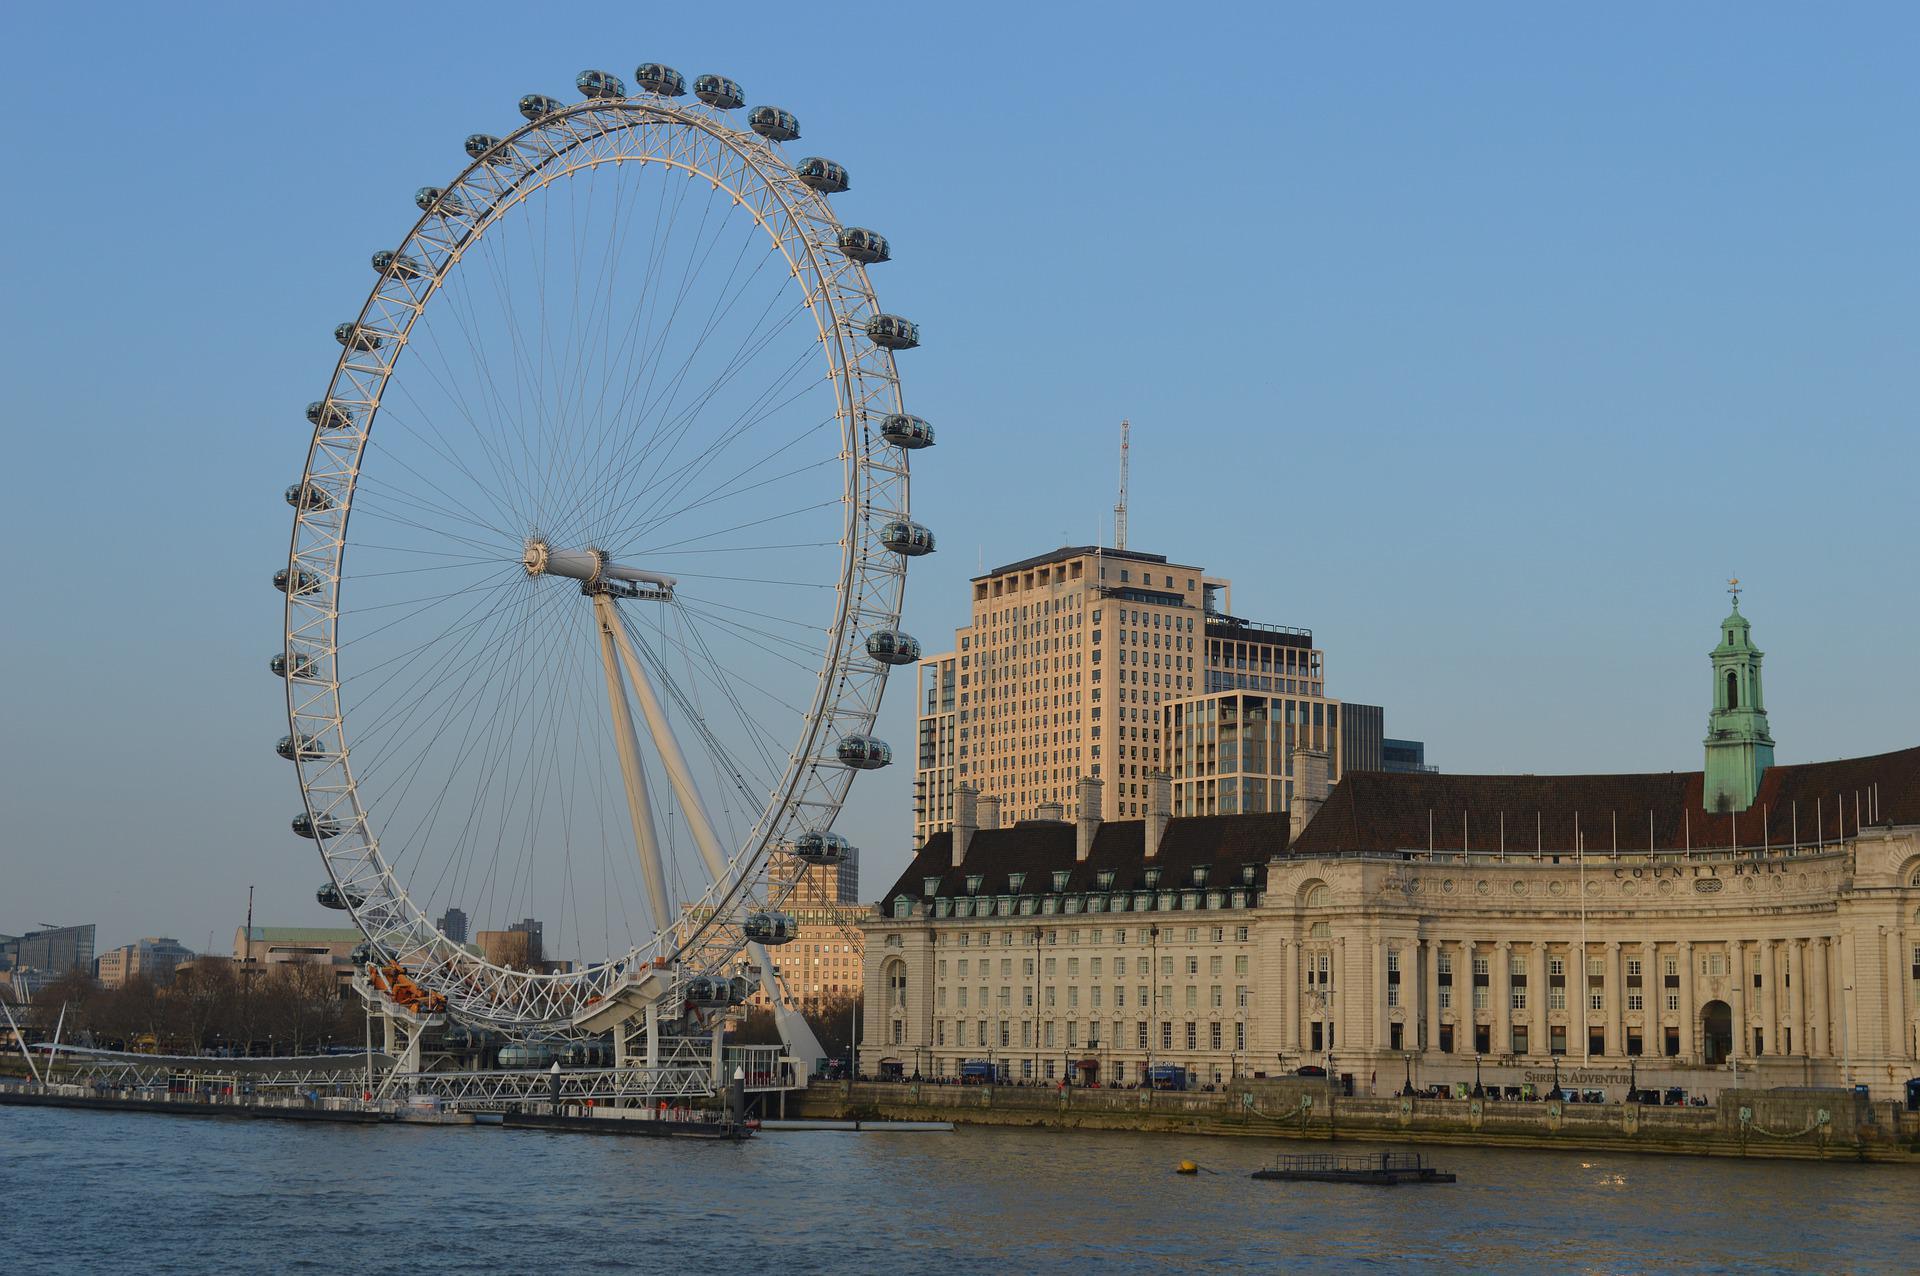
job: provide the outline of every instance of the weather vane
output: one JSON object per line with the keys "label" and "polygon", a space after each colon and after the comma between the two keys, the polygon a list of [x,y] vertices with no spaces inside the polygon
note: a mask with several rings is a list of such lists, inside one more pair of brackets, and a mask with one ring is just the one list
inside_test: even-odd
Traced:
{"label": "weather vane", "polygon": [[1738,599],[1741,592],[1739,579],[1737,576],[1729,580],[1728,591],[1732,597],[1735,608],[1737,609]]}

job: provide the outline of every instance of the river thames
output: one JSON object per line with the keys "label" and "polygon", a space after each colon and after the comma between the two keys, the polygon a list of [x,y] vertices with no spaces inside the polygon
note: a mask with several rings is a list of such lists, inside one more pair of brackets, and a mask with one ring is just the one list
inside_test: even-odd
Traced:
{"label": "river thames", "polygon": [[[1328,1151],[1328,1144],[1109,1133],[963,1129],[951,1134],[772,1133],[738,1146],[466,1128],[312,1126],[17,1108],[0,1113],[0,1246],[10,1271],[97,1272],[700,1271],[1157,1272],[1252,1270],[1525,1272],[1552,1269],[1599,1273],[1912,1271],[1920,1245],[1920,1174],[1907,1167],[1442,1148],[1421,1149],[1461,1178],[1454,1186],[1382,1188],[1253,1182],[1246,1176],[1277,1151]],[[1184,1156],[1212,1172],[1178,1178],[1171,1169]]]}

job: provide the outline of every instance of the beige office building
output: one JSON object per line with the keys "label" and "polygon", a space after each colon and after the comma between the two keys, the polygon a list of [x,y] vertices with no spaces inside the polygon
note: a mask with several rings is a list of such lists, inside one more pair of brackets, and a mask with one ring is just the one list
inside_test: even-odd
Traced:
{"label": "beige office building", "polygon": [[[1101,779],[1102,819],[1139,818],[1147,812],[1148,777],[1173,765],[1164,744],[1171,704],[1233,690],[1261,694],[1282,715],[1282,740],[1292,738],[1294,714],[1302,712],[1339,772],[1339,703],[1325,698],[1323,655],[1306,630],[1256,624],[1231,616],[1231,582],[1158,555],[1081,545],[996,568],[972,580],[971,622],[956,632],[954,649],[920,661],[915,844],[953,826],[961,785],[995,797],[1006,820],[1079,817],[1076,781],[1083,776]],[[1224,787],[1206,768],[1214,756],[1196,743],[1182,754],[1180,795],[1195,814],[1221,809],[1220,792],[1252,794],[1251,777],[1237,769]],[[1284,803],[1291,753],[1284,749],[1263,756],[1261,801]],[[1203,708],[1179,722],[1199,722]]]}
{"label": "beige office building", "polygon": [[1353,771],[1323,791],[1324,752],[1298,751],[1292,811],[1175,816],[1171,779],[1151,780],[1146,818],[1108,820],[1089,776],[1079,819],[1001,824],[995,802],[960,787],[954,828],[933,835],[866,920],[865,1072],[954,1076],[965,1060],[990,1060],[1017,1080],[1136,1083],[1155,1064],[1177,1064],[1202,1081],[1321,1067],[1372,1093],[1443,1083],[1545,1089],[1556,1080],[1622,1097],[1630,1084],[1710,1094],[1731,1086],[1864,1085],[1889,1100],[1920,1070],[1920,749],[1831,762],[1775,765],[1761,692],[1760,659],[1737,612],[1721,625],[1703,772],[1573,776],[1461,776]]}

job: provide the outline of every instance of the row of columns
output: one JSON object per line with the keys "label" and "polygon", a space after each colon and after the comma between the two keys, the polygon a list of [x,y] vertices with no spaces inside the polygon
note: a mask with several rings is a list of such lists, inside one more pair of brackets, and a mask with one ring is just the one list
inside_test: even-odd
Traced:
{"label": "row of columns", "polygon": [[[1623,1057],[1626,1052],[1626,961],[1639,957],[1643,1056],[1664,1056],[1667,983],[1664,958],[1675,959],[1680,1061],[1697,1063],[1702,1057],[1696,962],[1706,951],[1724,951],[1728,960],[1726,992],[1733,1025],[1731,1048],[1734,1057],[1838,1057],[1846,1047],[1835,1025],[1845,937],[1817,936],[1786,939],[1711,941],[1606,941],[1601,945],[1571,945],[1566,951],[1566,1015],[1570,1032],[1586,1033],[1589,1023],[1587,962],[1599,955],[1603,961],[1605,1055]],[[1309,1043],[1308,1025],[1316,1016],[1335,1025],[1338,1045],[1351,1049],[1387,1049],[1390,1041],[1389,954],[1397,954],[1404,1049],[1438,1050],[1443,1023],[1438,956],[1449,949],[1454,957],[1451,984],[1456,1053],[1472,1053],[1474,959],[1487,957],[1489,1029],[1494,1053],[1507,1053],[1513,1025],[1512,942],[1395,937],[1374,940],[1373,980],[1362,979],[1356,950],[1344,937],[1286,942],[1282,956],[1284,1048],[1297,1056]],[[1547,943],[1525,944],[1529,1023],[1544,1030],[1549,984]],[[1330,996],[1324,1004],[1309,991],[1308,974],[1320,953],[1330,957]],[[1906,982],[1896,935],[1887,973],[1894,987]],[[1549,1047],[1545,1038],[1529,1041],[1529,1053],[1545,1053]],[[1356,1005],[1353,993],[1369,992],[1370,1006]],[[1751,984],[1756,962],[1762,982],[1756,993]],[[1908,1011],[1903,993],[1896,997],[1902,1019]]]}

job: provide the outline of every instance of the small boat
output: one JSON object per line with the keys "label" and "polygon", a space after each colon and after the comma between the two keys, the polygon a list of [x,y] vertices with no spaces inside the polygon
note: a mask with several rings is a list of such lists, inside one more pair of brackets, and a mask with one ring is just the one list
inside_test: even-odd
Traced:
{"label": "small boat", "polygon": [[531,1129],[644,1137],[739,1141],[752,1138],[758,1122],[737,1123],[723,1120],[691,1119],[687,1120],[657,1119],[646,1116],[624,1118],[511,1111],[502,1114],[500,1123],[507,1128]]}
{"label": "small boat", "polygon": [[1405,1183],[1454,1183],[1456,1176],[1427,1165],[1420,1154],[1377,1153],[1357,1156],[1340,1156],[1321,1154],[1287,1155],[1278,1157],[1274,1165],[1254,1172],[1251,1177],[1257,1180],[1280,1180],[1353,1183],[1390,1186]]}

